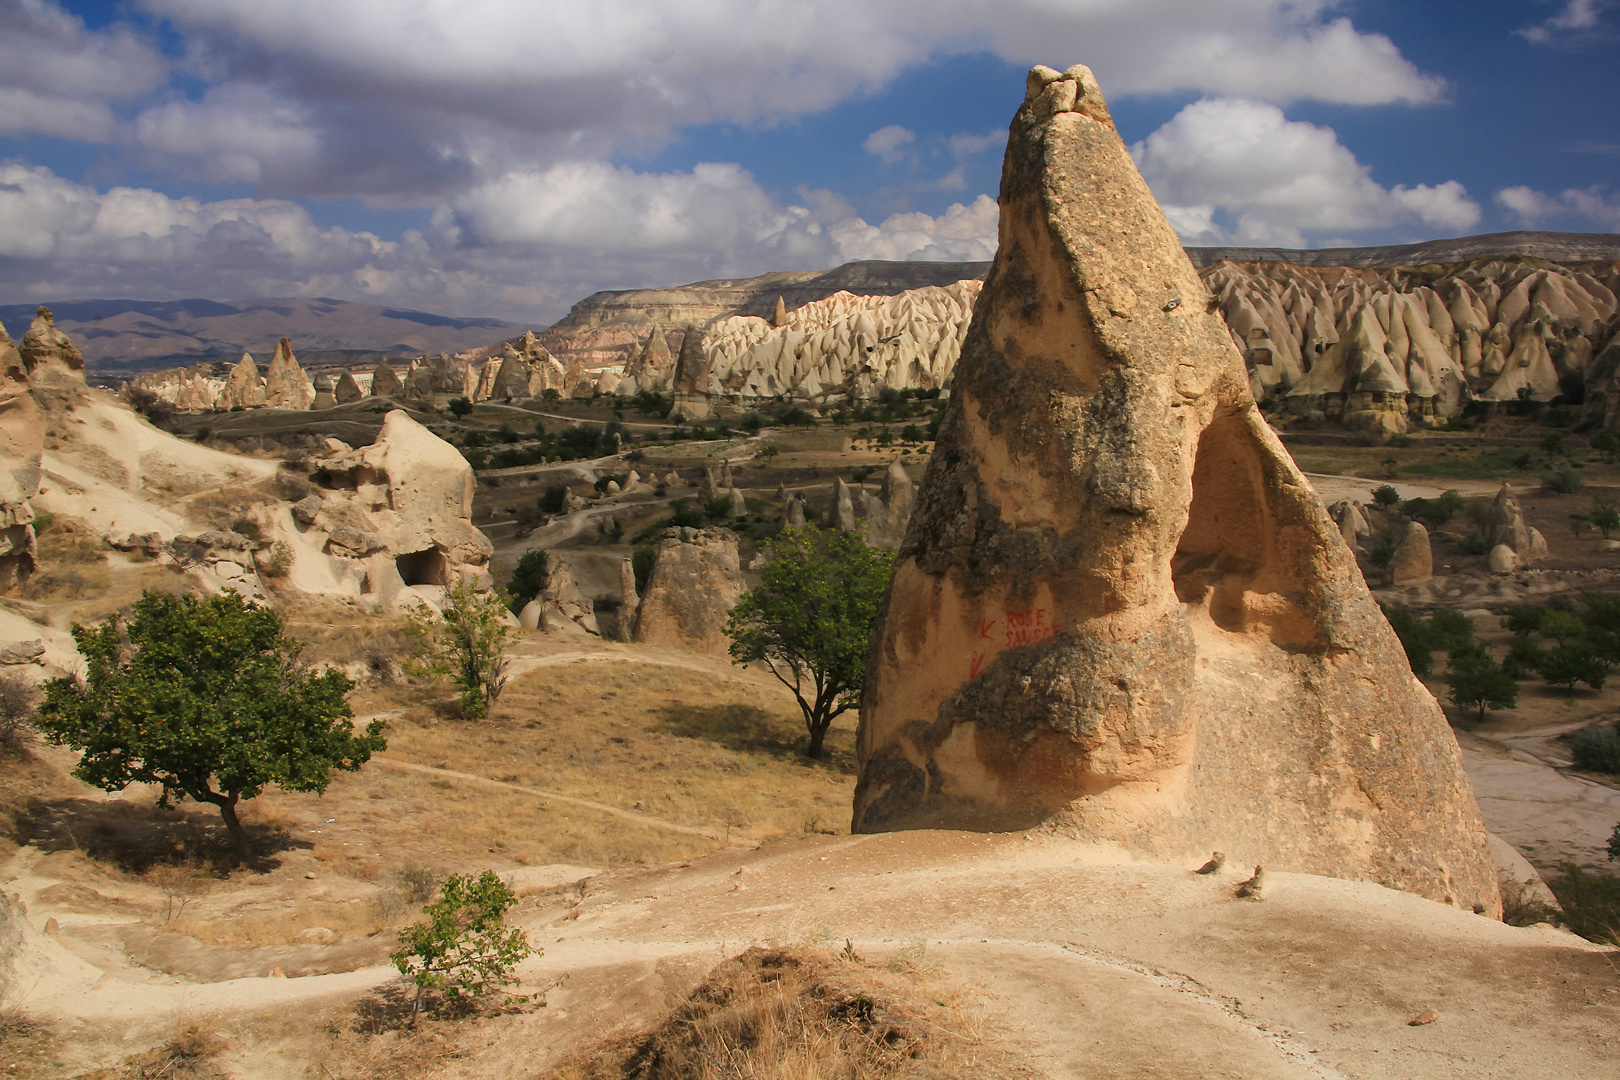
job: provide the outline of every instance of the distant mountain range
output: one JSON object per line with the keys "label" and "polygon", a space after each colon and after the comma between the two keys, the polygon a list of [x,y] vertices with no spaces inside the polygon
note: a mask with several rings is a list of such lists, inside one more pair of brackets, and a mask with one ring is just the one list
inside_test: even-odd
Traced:
{"label": "distant mountain range", "polygon": [[[279,337],[289,336],[302,363],[377,361],[383,355],[413,355],[460,352],[524,333],[524,325],[486,318],[461,318],[320,298],[289,298],[226,303],[198,298],[163,302],[107,299],[49,302],[57,325],[75,340],[92,368],[148,369],[189,365],[205,360],[236,360],[245,349],[266,363]],[[21,337],[34,317],[36,305],[0,305],[0,318],[13,338]]]}
{"label": "distant mountain range", "polygon": [[[461,318],[320,298],[289,298],[229,303],[200,299],[168,301],[90,300],[49,302],[58,323],[79,345],[93,369],[146,370],[237,358],[244,349],[267,361],[278,338],[289,336],[302,363],[373,364],[381,357],[440,353],[496,355],[502,341],[520,336],[528,326],[489,318]],[[549,349],[565,363],[577,358],[591,365],[618,362],[642,343],[653,324],[672,330],[733,314],[769,317],[780,295],[790,310],[845,289],[857,295],[885,295],[985,276],[989,262],[862,261],[823,271],[792,271],[655,288],[598,292],[576,303],[567,315],[540,334]],[[1459,262],[1491,257],[1527,257],[1562,263],[1620,260],[1620,234],[1583,234],[1519,231],[1387,247],[1299,249],[1221,247],[1186,249],[1196,267],[1206,267],[1224,259],[1246,262],[1280,261],[1310,266],[1387,267]],[[0,305],[0,321],[18,338],[33,318],[35,305]]]}

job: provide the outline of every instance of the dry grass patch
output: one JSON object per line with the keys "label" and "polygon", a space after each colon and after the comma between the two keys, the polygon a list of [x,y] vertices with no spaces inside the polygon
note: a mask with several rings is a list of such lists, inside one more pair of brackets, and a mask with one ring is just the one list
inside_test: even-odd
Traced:
{"label": "dry grass patch", "polygon": [[721,964],[662,1024],[648,1032],[614,1037],[572,1058],[551,1074],[561,1080],[862,1080],[870,1078],[950,1076],[959,1078],[1039,1076],[990,1039],[984,1021],[966,1008],[961,990],[922,974],[897,975],[866,963],[849,948],[841,956],[810,948],[754,948]]}
{"label": "dry grass patch", "polygon": [[589,662],[541,668],[512,681],[487,723],[478,725],[404,722],[391,727],[388,755],[587,799],[677,823],[763,837],[801,831],[845,831],[855,776],[852,716],[828,733],[828,757],[814,762],[801,755],[806,736],[798,708],[754,684],[673,666],[627,662]]}

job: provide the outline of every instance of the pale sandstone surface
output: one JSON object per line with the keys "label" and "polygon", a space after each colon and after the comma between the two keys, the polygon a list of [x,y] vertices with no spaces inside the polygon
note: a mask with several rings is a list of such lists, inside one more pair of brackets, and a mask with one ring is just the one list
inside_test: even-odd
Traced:
{"label": "pale sandstone surface", "polygon": [[724,632],[726,617],[747,588],[740,571],[736,534],[727,529],[664,529],[655,548],[655,559],[635,617],[635,643],[677,649],[723,659],[728,655],[729,641]]}
{"label": "pale sandstone surface", "polygon": [[1222,849],[1238,864],[1371,880],[1465,908],[1499,911],[1495,872],[1456,743],[1437,704],[1414,678],[1331,519],[1255,408],[1241,361],[1220,318],[1201,303],[1202,285],[1122,145],[1089,71],[1037,69],[1012,128],[1003,178],[1000,248],[975,312],[938,442],[923,483],[874,644],[861,720],[855,826],[860,831],[939,826],[1005,829],[1045,822],[1075,835],[1122,843],[1148,858],[1184,860]]}
{"label": "pale sandstone surface", "polygon": [[36,385],[64,380],[83,383],[84,359],[79,349],[64,332],[55,326],[53,315],[47,307],[40,307],[33,321],[18,346],[30,379]]}
{"label": "pale sandstone surface", "polygon": [[[539,896],[509,917],[546,948],[520,970],[530,987],[569,974],[542,1009],[502,1019],[498,1037],[476,1038],[436,1076],[543,1075],[562,1056],[625,1024],[653,1023],[693,989],[720,958],[761,942],[795,942],[827,932],[874,960],[900,951],[967,984],[970,1007],[982,1011],[990,1036],[1005,1040],[1048,1077],[1350,1077],[1380,1080],[1611,1076],[1620,1003],[1614,953],[1550,928],[1517,928],[1369,883],[1274,872],[1263,903],[1233,899],[1238,873],[1197,876],[1187,867],[1119,863],[1117,852],[1048,837],[922,831],[872,836],[784,839],[653,870],[627,870],[595,875],[581,899],[572,891]],[[274,1009],[316,1012],[398,978],[390,966],[298,979],[246,978],[207,984],[141,985],[139,968],[108,978],[80,970],[41,981],[29,1001],[33,1016],[77,1020],[75,1051],[87,1055],[171,1036],[175,1011],[202,993],[220,1023]],[[325,1044],[304,1044],[285,1055],[269,1043],[257,1069],[241,1058],[232,1075],[284,1075]],[[1408,1023],[1427,1009],[1440,1018],[1419,1028]]]}

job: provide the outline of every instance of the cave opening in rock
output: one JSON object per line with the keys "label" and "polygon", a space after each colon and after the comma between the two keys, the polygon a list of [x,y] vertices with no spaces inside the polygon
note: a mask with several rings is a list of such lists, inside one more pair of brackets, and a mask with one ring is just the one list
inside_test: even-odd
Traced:
{"label": "cave opening in rock", "polygon": [[1245,595],[1269,559],[1273,544],[1273,523],[1264,493],[1262,467],[1257,445],[1240,414],[1218,415],[1199,438],[1192,479],[1193,494],[1188,519],[1172,561],[1172,582],[1181,602],[1207,606],[1213,621],[1223,629],[1240,633],[1248,628]]}
{"label": "cave opening in rock", "polygon": [[401,578],[406,586],[427,585],[442,586],[448,584],[447,565],[443,553],[434,548],[399,555],[396,559],[396,567]]}

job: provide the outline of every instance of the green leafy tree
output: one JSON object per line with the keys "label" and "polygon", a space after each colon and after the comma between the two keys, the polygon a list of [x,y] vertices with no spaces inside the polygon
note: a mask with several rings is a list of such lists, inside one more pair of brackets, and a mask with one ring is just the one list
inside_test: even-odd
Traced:
{"label": "green leafy tree", "polygon": [[499,590],[479,591],[473,582],[465,579],[445,588],[439,613],[422,603],[408,609],[406,632],[417,640],[417,649],[405,667],[410,674],[429,677],[448,677],[461,690],[460,703],[467,716],[483,718],[502,692],[506,681],[506,649],[514,633],[505,595]]}
{"label": "green leafy tree", "polygon": [[1620,508],[1610,499],[1595,496],[1593,508],[1585,517],[1586,521],[1599,529],[1606,540],[1612,531],[1620,530]]}
{"label": "green leafy tree", "polygon": [[506,588],[513,609],[519,609],[538,596],[545,583],[548,564],[548,555],[544,549],[533,549],[523,554],[515,566]]}
{"label": "green leafy tree", "polygon": [[1573,691],[1576,682],[1583,682],[1595,690],[1601,689],[1606,681],[1608,666],[1585,641],[1571,641],[1543,650],[1535,669],[1547,683]]}
{"label": "green leafy tree", "polygon": [[1412,672],[1421,677],[1431,675],[1433,668],[1432,651],[1436,646],[1427,623],[1410,611],[1398,608],[1384,610],[1385,616],[1396,633],[1406,654]]}
{"label": "green leafy tree", "polygon": [[1532,605],[1519,605],[1509,609],[1502,619],[1502,626],[1520,638],[1526,638],[1538,630],[1542,618],[1548,609],[1542,606]]}
{"label": "green leafy tree", "polygon": [[473,410],[473,403],[467,397],[456,397],[450,399],[447,405],[450,412],[457,418],[462,418],[470,414]]}
{"label": "green leafy tree", "polygon": [[1441,609],[1434,612],[1428,620],[1429,635],[1436,648],[1449,651],[1465,648],[1474,641],[1475,628],[1473,623],[1463,612],[1452,609]]}
{"label": "green leafy tree", "polygon": [[892,568],[893,552],[866,545],[856,534],[824,532],[811,525],[779,532],[770,545],[770,561],[762,572],[760,585],[746,593],[728,616],[727,627],[733,663],[761,662],[796,695],[808,732],[807,755],[821,757],[826,733],[835,717],[859,704],[874,627]]}
{"label": "green leafy tree", "polygon": [[422,908],[427,921],[413,924],[399,931],[400,948],[389,956],[400,972],[411,979],[416,989],[412,1013],[413,1025],[427,991],[439,990],[451,1001],[458,1003],[519,982],[512,971],[522,961],[541,952],[530,945],[523,929],[504,926],[504,914],[518,899],[491,869],[476,875],[451,875],[440,887],[441,899]]}
{"label": "green leafy tree", "polygon": [[1536,625],[1536,632],[1545,638],[1551,639],[1564,646],[1570,639],[1582,637],[1586,631],[1585,622],[1572,612],[1556,609],[1549,609],[1542,614]]}
{"label": "green leafy tree", "polygon": [[1478,719],[1483,722],[1487,707],[1501,709],[1515,709],[1519,684],[1481,645],[1475,645],[1451,653],[1446,678],[1452,701],[1458,707],[1478,708]]}
{"label": "green leafy tree", "polygon": [[324,793],[333,770],[354,771],[386,746],[380,719],[356,735],[345,696],[354,684],[338,671],[315,672],[298,663],[299,644],[284,635],[281,616],[230,591],[208,599],[147,592],[135,603],[127,624],[117,614],[94,628],[74,625],[71,632],[87,664],[87,674],[49,680],[36,724],[47,740],[82,752],[75,776],[106,791],[119,791],[131,783],[150,783],[161,787],[160,806],[184,798],[216,805],[238,849],[246,843],[236,807],[272,783],[288,791]]}
{"label": "green leafy tree", "polygon": [[1385,483],[1374,489],[1372,493],[1374,502],[1379,506],[1386,509],[1392,509],[1401,502],[1400,494],[1394,486]]}

